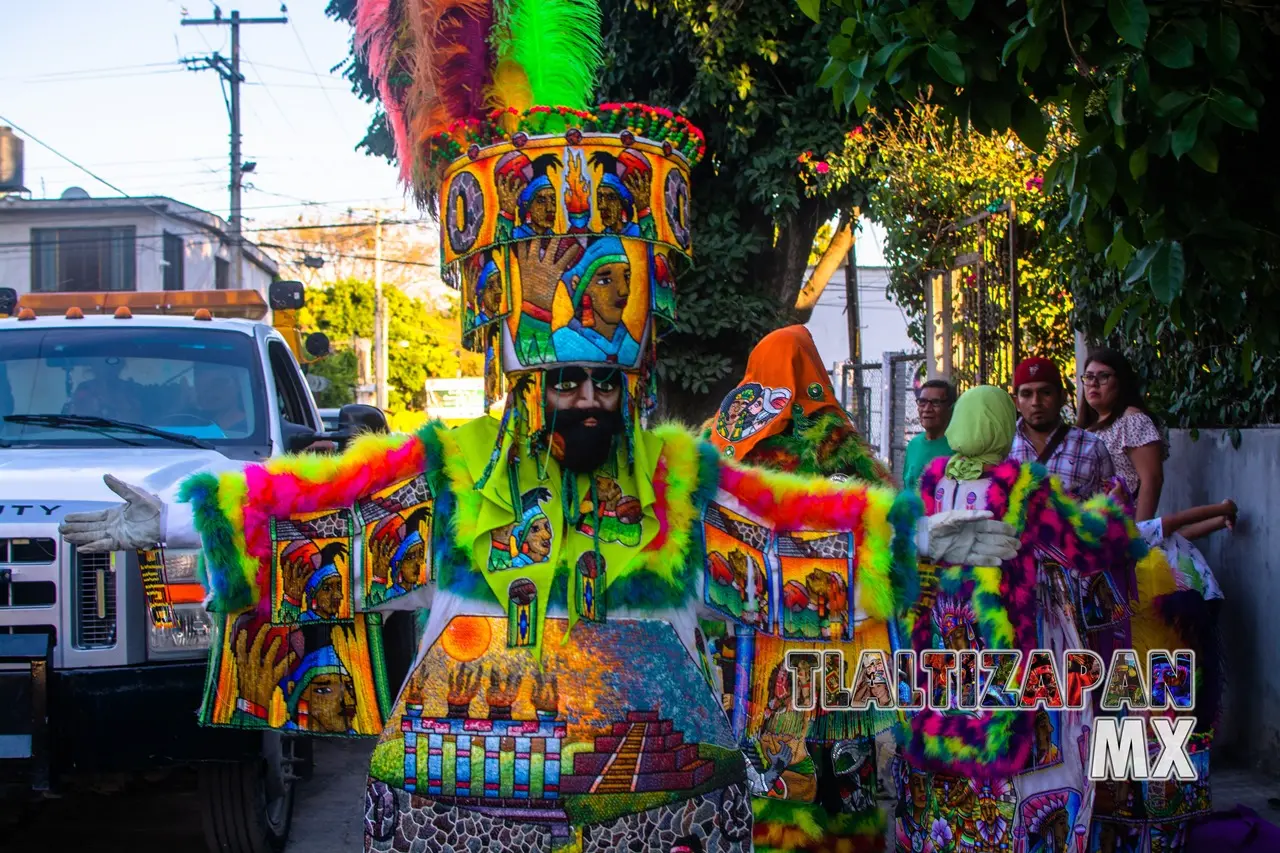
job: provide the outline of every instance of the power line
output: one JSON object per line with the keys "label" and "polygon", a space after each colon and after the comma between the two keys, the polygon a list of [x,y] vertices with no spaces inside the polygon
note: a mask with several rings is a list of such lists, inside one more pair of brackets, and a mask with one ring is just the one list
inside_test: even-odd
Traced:
{"label": "power line", "polygon": [[304,58],[325,98],[334,116],[337,120],[339,129],[342,129],[342,124],[341,117],[328,94],[328,89],[323,86],[323,82],[318,74],[306,48],[305,44],[298,31],[294,22],[290,21],[289,25],[302,51]]}
{"label": "power line", "polygon": [[[243,229],[247,233],[291,232],[298,231],[366,228],[374,226],[375,222],[348,222],[346,223],[324,223],[307,225],[273,226]],[[154,234],[134,235],[134,240],[158,239],[166,235],[179,236],[211,236],[209,230],[171,231]],[[58,241],[59,245],[68,245],[109,242],[111,238],[74,238]],[[0,249],[22,249],[35,247],[35,240],[13,241],[0,243]],[[384,220],[383,225],[415,225],[420,224],[419,220]]]}
{"label": "power line", "polygon": [[124,196],[128,198],[130,194],[121,189],[52,147],[38,138],[33,134],[17,125],[16,123],[0,114],[0,120],[28,138],[45,148],[49,151],[87,174],[99,182]]}

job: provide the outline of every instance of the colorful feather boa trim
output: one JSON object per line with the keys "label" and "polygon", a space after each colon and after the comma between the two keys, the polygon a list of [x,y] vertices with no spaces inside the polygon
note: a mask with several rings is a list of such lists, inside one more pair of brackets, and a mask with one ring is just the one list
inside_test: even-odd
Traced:
{"label": "colorful feather boa trim", "polygon": [[643,609],[679,606],[696,588],[695,577],[702,567],[701,529],[698,520],[714,495],[717,482],[719,461],[713,446],[700,442],[680,425],[664,424],[653,431],[662,441],[662,450],[654,480],[655,508],[659,524],[658,535],[627,569],[624,575],[611,581],[607,591],[609,605]]}
{"label": "colorful feather boa trim", "polygon": [[[1007,461],[987,471],[986,509],[1013,526],[1023,546],[1018,555],[1001,568],[949,567],[939,569],[939,582],[942,593],[959,591],[963,582],[972,581],[971,604],[978,631],[986,648],[1018,648],[1025,654],[1036,646],[1036,603],[1037,553],[1052,554],[1081,575],[1107,570],[1126,595],[1137,593],[1137,580],[1130,582],[1135,560],[1145,556],[1147,548],[1120,504],[1103,496],[1081,504],[1066,496],[1058,482],[1040,465]],[[1031,750],[1032,724],[1028,714],[996,712],[977,717],[922,710],[905,729],[906,752],[912,764],[925,769],[984,778],[1021,772]],[[917,652],[936,647],[928,614],[913,608],[903,622]],[[936,488],[943,478],[946,458],[933,461],[920,478],[926,515],[940,511]]]}
{"label": "colorful feather boa trim", "polygon": [[193,475],[181,484],[177,501],[192,503],[194,526],[202,541],[203,553],[203,573],[199,580],[208,592],[207,606],[210,611],[225,613],[239,611],[254,604],[259,598],[257,579],[258,561],[246,552],[241,511],[245,487],[242,473],[229,473],[218,476],[207,472]]}
{"label": "colorful feather boa trim", "polygon": [[[750,468],[723,460],[720,471],[720,488],[737,499],[742,506],[770,527],[780,532],[804,530],[852,531],[856,537],[858,604],[871,618],[890,619],[895,615],[895,573],[898,578],[897,585],[910,586],[903,573],[914,571],[914,527],[920,505],[908,498],[896,504],[897,496],[891,489],[863,484],[839,483]],[[895,556],[908,560],[895,571]]]}

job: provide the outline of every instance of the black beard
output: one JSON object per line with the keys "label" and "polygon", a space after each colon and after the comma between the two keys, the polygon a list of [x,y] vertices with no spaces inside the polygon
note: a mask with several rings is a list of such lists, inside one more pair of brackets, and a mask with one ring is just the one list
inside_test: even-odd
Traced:
{"label": "black beard", "polygon": [[[592,473],[607,461],[614,449],[614,438],[622,432],[622,419],[620,413],[601,409],[572,409],[553,413],[553,426],[561,448],[560,461],[565,469],[578,473]],[[589,427],[583,422],[594,417],[598,423]]]}

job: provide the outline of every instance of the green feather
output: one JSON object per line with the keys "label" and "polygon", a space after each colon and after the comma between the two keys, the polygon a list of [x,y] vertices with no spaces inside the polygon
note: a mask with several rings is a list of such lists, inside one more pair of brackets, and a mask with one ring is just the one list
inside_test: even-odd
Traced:
{"label": "green feather", "polygon": [[510,0],[507,6],[510,42],[500,45],[499,58],[509,57],[523,67],[530,83],[534,105],[559,106],[585,110],[592,101],[597,74],[603,63],[600,8],[595,0]]}

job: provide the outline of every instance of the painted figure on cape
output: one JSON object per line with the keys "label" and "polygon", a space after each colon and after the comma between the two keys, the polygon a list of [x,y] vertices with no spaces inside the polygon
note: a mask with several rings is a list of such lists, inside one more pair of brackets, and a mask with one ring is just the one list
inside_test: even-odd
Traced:
{"label": "painted figure on cape", "polygon": [[650,239],[657,237],[652,211],[648,207],[652,194],[652,166],[643,153],[626,148],[617,155],[602,151],[592,155],[591,163],[603,170],[595,197],[603,232]]}
{"label": "painted figure on cape", "polygon": [[[418,196],[444,209],[442,255],[450,267],[487,252],[504,271],[505,303],[522,309],[501,326],[496,356],[508,387],[501,418],[482,417],[452,429],[433,422],[412,435],[362,435],[339,456],[277,459],[239,471],[191,476],[175,506],[120,485],[126,507],[68,518],[62,531],[72,542],[131,548],[142,542],[203,548],[211,608],[229,629],[246,617],[263,632],[292,631],[301,647],[278,662],[282,640],[263,641],[270,679],[242,686],[233,673],[253,666],[251,648],[217,640],[200,722],[227,726],[219,713],[244,701],[268,729],[329,728],[375,739],[366,791],[365,848],[373,852],[482,846],[491,851],[653,849],[667,831],[706,853],[747,853],[752,847],[751,773],[742,746],[750,709],[736,697],[729,722],[697,641],[699,617],[761,633],[754,655],[776,657],[793,624],[780,607],[742,621],[708,603],[708,518],[735,519],[719,533],[750,555],[745,588],[753,590],[759,571],[780,564],[777,583],[835,571],[848,599],[844,611],[824,602],[826,618],[845,641],[888,650],[896,591],[914,572],[917,551],[954,561],[990,562],[1015,551],[1009,526],[979,511],[919,523],[919,499],[870,482],[834,483],[822,476],[765,472],[731,463],[721,449],[676,426],[643,429],[640,416],[654,355],[654,295],[645,281],[627,280],[630,264],[661,242],[671,258],[688,256],[688,175],[704,152],[700,131],[668,112],[626,103],[587,108],[585,93],[553,89],[565,107],[469,112],[450,98],[399,86],[405,69],[433,61],[442,31],[400,3],[360,0],[356,44],[367,53],[397,139],[421,141],[398,149]],[[341,564],[343,621],[295,627],[275,622],[268,598],[283,570],[273,551],[275,531],[309,518],[361,512],[372,496],[427,482],[433,515],[424,581],[373,606],[351,593],[366,566]],[[653,211],[656,235],[579,236],[549,170],[598,152],[639,151],[664,181],[635,206]],[[535,33],[522,31],[514,14],[499,65],[480,70],[487,80],[442,80],[434,92],[480,91],[501,102],[514,69],[536,101],[570,64],[592,75],[600,62],[599,27],[562,3],[529,1],[543,17]],[[768,730],[760,743],[788,789],[821,797],[838,816],[849,778],[821,789],[809,746],[867,735],[859,720],[823,713],[807,734]],[[387,611],[429,609],[416,662],[392,702],[367,685],[380,679],[380,618]],[[526,349],[531,304],[559,323],[567,306],[580,328],[567,324]],[[609,505],[637,534],[606,536]],[[286,722],[263,681],[295,703]],[[848,449],[823,444],[818,456],[852,462]],[[342,637],[330,659],[318,633]],[[368,524],[356,524],[353,549],[362,547]],[[815,403],[828,387],[802,390]],[[750,691],[754,679],[742,678],[734,691]],[[769,797],[784,812],[791,801]]]}
{"label": "painted figure on cape", "polygon": [[372,534],[371,549],[375,564],[371,569],[387,580],[389,584],[379,596],[385,599],[402,596],[422,583],[426,576],[427,552],[429,545],[430,530],[429,507],[420,507],[403,519],[398,515],[387,518]]}
{"label": "painted figure on cape", "polygon": [[496,225],[500,239],[505,236],[516,240],[548,235],[554,227],[558,204],[556,189],[552,181],[552,171],[562,169],[561,159],[555,154],[545,154],[532,159],[520,152],[512,152],[498,161],[495,171],[495,184],[497,189],[499,212]]}
{"label": "painted figure on cape", "polygon": [[322,550],[309,540],[301,540],[288,545],[281,555],[281,563],[284,568],[284,593],[280,608],[283,614],[303,622],[337,619],[342,607],[344,588],[338,561],[347,559],[347,546],[340,542],[327,543]]}
{"label": "painted figure on cape", "polygon": [[280,684],[290,719],[284,729],[328,733],[356,734],[351,724],[356,713],[355,690],[352,678],[332,645],[326,645],[304,657]]}
{"label": "painted figure on cape", "polygon": [[517,523],[494,531],[489,560],[489,570],[516,568],[546,561],[550,557],[553,533],[550,522],[541,505],[552,498],[551,492],[544,488],[536,488],[525,493],[521,500],[521,517]]}

